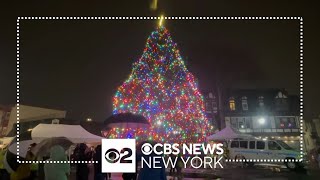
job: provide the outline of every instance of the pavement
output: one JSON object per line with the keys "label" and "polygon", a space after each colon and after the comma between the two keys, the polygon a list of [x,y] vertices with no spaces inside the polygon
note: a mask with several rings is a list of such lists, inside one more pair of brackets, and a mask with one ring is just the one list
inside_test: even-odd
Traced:
{"label": "pavement", "polygon": [[[182,170],[183,180],[207,180],[211,179],[224,180],[257,180],[301,180],[299,179],[308,180],[319,179],[320,175],[320,170],[318,169],[310,170],[302,169],[298,171],[291,171],[283,167],[257,166],[249,168],[250,167],[243,168],[237,164],[230,164],[222,169],[197,169],[187,168]],[[122,173],[111,173],[111,180],[122,180]],[[178,179],[169,175],[169,169],[167,169],[167,180],[173,180]],[[74,168],[71,175],[70,180],[75,180],[74,174],[75,174]],[[93,174],[90,174],[89,180],[93,180]]]}

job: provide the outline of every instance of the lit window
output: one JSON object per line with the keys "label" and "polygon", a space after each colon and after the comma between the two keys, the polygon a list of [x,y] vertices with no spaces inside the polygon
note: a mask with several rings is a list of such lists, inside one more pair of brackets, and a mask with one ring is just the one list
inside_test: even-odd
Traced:
{"label": "lit window", "polygon": [[247,111],[248,110],[248,106],[247,97],[245,96],[243,97],[242,98],[242,107],[244,111]]}
{"label": "lit window", "polygon": [[278,117],[275,118],[276,128],[285,128],[285,124],[286,118]]}
{"label": "lit window", "polygon": [[229,101],[229,107],[231,111],[235,111],[235,101],[233,97],[231,97]]}
{"label": "lit window", "polygon": [[289,128],[297,128],[295,121],[295,119],[293,118],[289,118],[288,127]]}

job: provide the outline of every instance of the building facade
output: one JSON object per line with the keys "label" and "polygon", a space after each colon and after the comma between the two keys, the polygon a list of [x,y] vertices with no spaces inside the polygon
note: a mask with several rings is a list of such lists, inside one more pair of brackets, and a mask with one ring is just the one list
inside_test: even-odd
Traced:
{"label": "building facade", "polygon": [[[225,126],[229,126],[238,130],[241,132],[251,134],[256,137],[275,139],[283,140],[294,148],[299,148],[300,131],[299,130],[300,126],[299,117],[299,98],[295,95],[289,95],[284,89],[227,89],[229,90],[224,90],[220,98],[218,98],[213,92],[210,99],[209,93],[204,93],[204,95],[206,106],[206,110],[208,119],[212,119],[214,125],[219,127],[217,128],[222,130]],[[220,106],[210,102],[216,102],[217,99],[221,99],[221,106]],[[218,119],[224,119],[223,123]]]}

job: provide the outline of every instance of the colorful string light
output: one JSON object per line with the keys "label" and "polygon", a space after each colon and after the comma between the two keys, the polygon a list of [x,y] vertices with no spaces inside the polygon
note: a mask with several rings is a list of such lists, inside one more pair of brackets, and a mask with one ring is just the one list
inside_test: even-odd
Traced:
{"label": "colorful string light", "polygon": [[204,103],[203,98],[197,87],[197,84],[193,75],[187,69],[180,55],[177,45],[173,42],[170,34],[165,27],[161,26],[151,33],[147,41],[146,46],[140,59],[133,64],[133,68],[129,77],[118,89],[113,99],[113,114],[129,112],[144,115],[148,120],[151,127],[138,129],[128,128],[113,128],[109,133],[109,138],[135,138],[139,141],[152,140],[160,142],[177,143],[203,142],[207,134],[214,128],[210,126],[204,112]]}

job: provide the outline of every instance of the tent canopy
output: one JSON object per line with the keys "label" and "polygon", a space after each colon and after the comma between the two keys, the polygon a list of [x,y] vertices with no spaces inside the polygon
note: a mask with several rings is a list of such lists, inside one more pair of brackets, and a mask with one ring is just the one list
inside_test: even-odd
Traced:
{"label": "tent canopy", "polygon": [[54,124],[38,124],[32,131],[31,136],[33,141],[37,143],[38,143],[47,138],[58,137],[64,137],[68,138],[71,142],[76,143],[100,143],[103,138],[103,137],[98,136],[90,133],[84,129],[84,128],[79,125],[74,125]]}
{"label": "tent canopy", "polygon": [[232,127],[227,126],[227,127],[216,133],[212,135],[207,137],[207,141],[214,140],[228,140],[238,138],[248,138],[252,137],[251,135],[242,133],[237,130],[232,128]]}
{"label": "tent canopy", "polygon": [[[101,139],[104,137],[97,136],[92,134],[84,129],[82,126],[78,125],[53,124],[38,124],[32,131],[22,132],[19,136],[19,152],[20,160],[25,160],[26,155],[29,148],[30,144],[35,143],[39,144],[43,140],[55,137],[65,137],[73,143],[78,144],[78,143],[95,144],[101,143]],[[17,136],[12,141],[8,146],[9,146],[4,159],[4,164],[7,171],[11,173],[17,170],[20,165],[17,160]]]}

